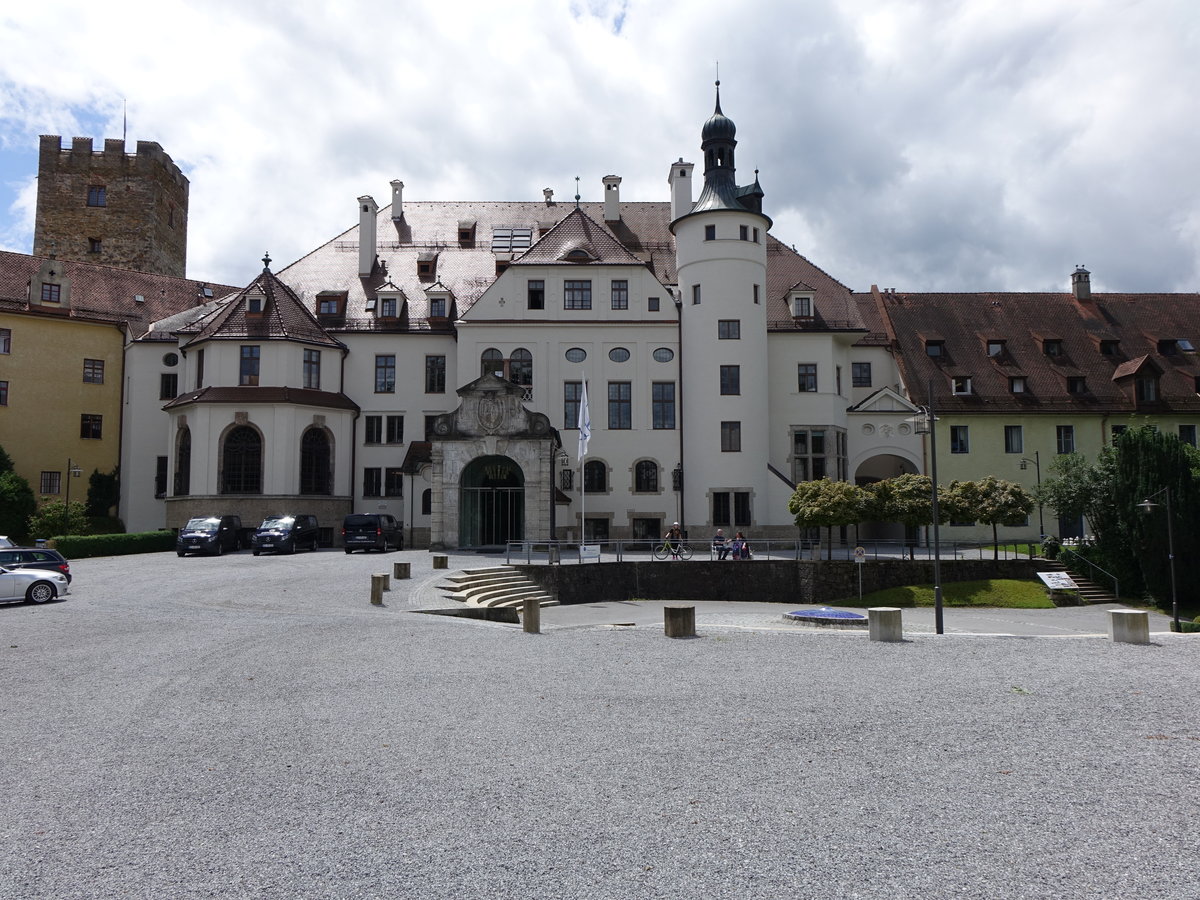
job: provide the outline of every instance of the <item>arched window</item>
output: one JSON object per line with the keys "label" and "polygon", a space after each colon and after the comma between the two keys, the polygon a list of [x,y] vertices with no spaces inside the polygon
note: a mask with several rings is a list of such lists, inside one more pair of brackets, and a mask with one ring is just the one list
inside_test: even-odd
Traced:
{"label": "arched window", "polygon": [[586,462],[584,469],[584,493],[605,493],[607,489],[606,482],[607,471],[605,463],[595,460]]}
{"label": "arched window", "polygon": [[658,491],[658,464],[651,460],[641,460],[635,466],[635,492],[648,493]]}
{"label": "arched window", "polygon": [[481,353],[481,375],[493,374],[503,378],[504,362],[502,353],[498,349],[490,348]]}
{"label": "arched window", "polygon": [[185,427],[178,433],[177,442],[176,462],[174,480],[174,496],[187,496],[190,492],[190,468],[191,446],[190,429]]}
{"label": "arched window", "polygon": [[509,368],[509,377],[512,383],[523,386],[532,386],[533,358],[531,352],[523,348],[519,348],[512,351]]}
{"label": "arched window", "polygon": [[421,515],[431,515],[432,499],[432,490],[427,488],[422,492],[421,507]]}
{"label": "arched window", "polygon": [[237,493],[244,494],[261,492],[262,478],[262,440],[256,429],[243,425],[232,429],[225,438],[222,455],[221,493],[230,494]]}
{"label": "arched window", "polygon": [[328,495],[332,493],[331,476],[331,463],[330,442],[325,432],[321,428],[313,427],[305,431],[302,437],[300,455],[300,494],[311,494]]}

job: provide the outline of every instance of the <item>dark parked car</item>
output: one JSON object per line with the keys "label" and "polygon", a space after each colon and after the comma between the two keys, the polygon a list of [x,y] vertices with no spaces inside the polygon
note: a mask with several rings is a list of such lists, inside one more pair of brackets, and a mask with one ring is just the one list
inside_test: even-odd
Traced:
{"label": "dark parked car", "polygon": [[0,566],[10,569],[44,569],[58,572],[65,576],[69,585],[71,581],[70,564],[57,550],[40,548],[36,549],[15,548],[13,549],[0,549]]}
{"label": "dark parked car", "polygon": [[221,555],[227,550],[238,550],[242,548],[240,517],[235,515],[224,515],[192,518],[180,529],[177,540],[177,555],[181,557],[188,553],[199,553],[215,555]]}
{"label": "dark parked car", "polygon": [[344,548],[347,555],[356,549],[368,550],[375,549],[386,551],[390,546],[399,549],[403,549],[403,526],[393,516],[386,514],[353,514],[345,517],[342,530]]}
{"label": "dark parked car", "polygon": [[300,548],[306,548],[312,551],[317,550],[319,542],[319,527],[316,517],[312,515],[282,515],[266,517],[250,541],[254,556],[258,556],[261,552],[294,553]]}

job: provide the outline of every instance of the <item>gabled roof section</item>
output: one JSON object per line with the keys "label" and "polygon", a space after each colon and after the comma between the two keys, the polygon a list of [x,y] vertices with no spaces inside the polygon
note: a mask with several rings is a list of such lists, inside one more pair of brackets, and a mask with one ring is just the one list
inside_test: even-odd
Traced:
{"label": "gabled roof section", "polygon": [[575,208],[520,257],[512,265],[578,265],[582,264],[645,265],[642,261],[623,246],[611,232],[587,215],[582,209]]}
{"label": "gabled roof section", "polygon": [[[260,275],[211,315],[180,330],[180,335],[186,335],[183,346],[209,340],[286,340],[332,347],[343,347],[342,343],[328,334],[293,291],[265,267]],[[258,311],[253,311],[249,302],[253,298],[261,298]]]}
{"label": "gabled roof section", "polygon": [[165,410],[182,408],[196,404],[263,404],[268,405],[291,404],[335,409],[358,410],[359,406],[343,393],[279,386],[207,386],[197,390],[185,391],[161,407]]}
{"label": "gabled roof section", "polygon": [[902,413],[910,415],[917,413],[920,409],[915,405],[890,388],[884,386],[848,409],[849,413]]}
{"label": "gabled roof section", "polygon": [[1130,359],[1118,366],[1113,372],[1112,377],[1113,381],[1138,374],[1143,370],[1148,369],[1157,375],[1162,373],[1162,369],[1152,361],[1148,355],[1143,355],[1134,359]]}

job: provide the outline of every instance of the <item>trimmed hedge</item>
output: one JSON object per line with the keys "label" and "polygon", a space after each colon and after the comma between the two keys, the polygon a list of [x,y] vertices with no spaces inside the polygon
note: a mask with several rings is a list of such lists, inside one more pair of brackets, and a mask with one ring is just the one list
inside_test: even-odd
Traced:
{"label": "trimmed hedge", "polygon": [[69,559],[77,559],[101,556],[110,556],[169,551],[175,549],[176,535],[172,531],[162,530],[158,531],[126,534],[78,535],[59,536],[51,539],[46,543],[50,547],[56,549]]}

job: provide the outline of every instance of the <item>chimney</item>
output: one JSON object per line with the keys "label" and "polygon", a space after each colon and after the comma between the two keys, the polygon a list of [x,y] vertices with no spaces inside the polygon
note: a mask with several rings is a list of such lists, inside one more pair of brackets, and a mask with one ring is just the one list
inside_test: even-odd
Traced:
{"label": "chimney", "polygon": [[359,211],[359,275],[363,277],[370,275],[373,269],[376,257],[376,233],[378,206],[370,194],[358,197]]}
{"label": "chimney", "polygon": [[394,221],[403,218],[403,201],[402,197],[404,184],[401,180],[394,180],[390,183],[392,188],[391,217]]}
{"label": "chimney", "polygon": [[544,198],[546,206],[553,206],[553,193],[554,193],[552,188],[547,187],[543,189]]}
{"label": "chimney", "polygon": [[686,162],[681,158],[672,165],[668,181],[671,188],[672,220],[678,219],[690,212],[693,204],[692,198],[691,181],[694,164]]}
{"label": "chimney", "polygon": [[604,191],[604,221],[609,222],[616,222],[620,220],[619,186],[622,180],[620,176],[609,175],[603,177]]}
{"label": "chimney", "polygon": [[1078,265],[1072,276],[1072,289],[1074,296],[1077,301],[1086,301],[1091,299],[1090,278],[1090,273],[1084,266]]}

